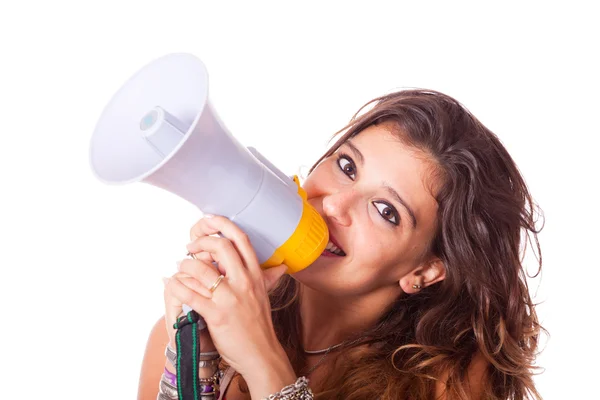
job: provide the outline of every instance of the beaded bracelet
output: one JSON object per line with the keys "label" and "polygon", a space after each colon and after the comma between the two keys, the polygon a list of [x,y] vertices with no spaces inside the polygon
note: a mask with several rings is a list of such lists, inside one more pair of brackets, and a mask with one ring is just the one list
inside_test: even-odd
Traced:
{"label": "beaded bracelet", "polygon": [[[177,379],[176,374],[171,373],[165,366],[163,376],[162,374],[159,389],[159,393],[158,400],[178,400]],[[199,378],[199,382],[200,396],[204,399],[213,399],[219,395],[219,384],[221,377],[221,370],[216,370],[212,377],[206,378]]]}
{"label": "beaded bracelet", "polygon": [[280,391],[267,397],[261,400],[310,400],[315,399],[311,390],[308,386],[308,379],[303,376],[298,378],[296,382],[285,387]]}

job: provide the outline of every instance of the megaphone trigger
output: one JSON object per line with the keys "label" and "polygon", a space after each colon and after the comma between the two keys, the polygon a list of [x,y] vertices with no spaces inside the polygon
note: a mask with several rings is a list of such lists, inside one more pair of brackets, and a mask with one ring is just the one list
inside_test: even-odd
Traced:
{"label": "megaphone trigger", "polygon": [[295,182],[297,186],[298,193],[304,201],[307,201],[307,195],[306,191],[302,188],[298,177],[299,176],[295,175],[293,177],[293,182]]}

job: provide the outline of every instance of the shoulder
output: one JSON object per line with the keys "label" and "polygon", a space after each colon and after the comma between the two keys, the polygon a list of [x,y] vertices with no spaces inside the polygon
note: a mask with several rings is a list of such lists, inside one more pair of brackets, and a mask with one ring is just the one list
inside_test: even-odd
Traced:
{"label": "shoulder", "polygon": [[[470,399],[479,399],[483,398],[489,363],[481,353],[477,351],[467,370],[467,394]],[[446,391],[446,385],[448,377],[448,374],[443,374],[437,382],[435,389],[435,396],[436,400],[447,400]]]}
{"label": "shoulder", "polygon": [[138,387],[138,400],[157,399],[159,383],[164,370],[165,362],[164,350],[168,343],[169,339],[166,328],[164,317],[161,317],[152,327],[150,331],[146,346],[142,363]]}

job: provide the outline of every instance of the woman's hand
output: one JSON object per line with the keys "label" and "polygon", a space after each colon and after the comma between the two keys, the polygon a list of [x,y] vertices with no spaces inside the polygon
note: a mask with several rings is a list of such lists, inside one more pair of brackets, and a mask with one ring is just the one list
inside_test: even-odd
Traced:
{"label": "woman's hand", "polygon": [[[210,298],[211,293],[208,289],[204,288],[197,280],[179,271],[170,278],[162,278],[165,285],[164,292],[165,316],[165,323],[170,343],[171,348],[176,349],[176,342],[175,337],[177,330],[172,327],[183,312],[183,303],[173,292],[176,287],[171,282],[177,280],[201,294]],[[208,331],[205,329],[200,332],[200,347],[202,352],[208,352],[216,350],[216,349]]]}
{"label": "woman's hand", "polygon": [[[214,344],[224,360],[246,378],[251,392],[263,397],[295,381],[295,375],[287,357],[276,336],[272,322],[268,291],[286,271],[287,267],[283,265],[265,270],[260,267],[255,253],[246,234],[230,220],[224,217],[202,218],[191,230],[191,242],[187,247],[188,251],[194,255],[196,259],[185,259],[179,265],[179,272],[190,278],[184,278],[177,274],[169,281],[170,291],[176,299],[172,304],[174,308],[180,303],[187,304],[204,317]],[[209,290],[217,281],[221,274],[225,276],[213,290]],[[225,237],[209,236],[221,232]],[[213,266],[212,261],[218,263],[218,269]]]}

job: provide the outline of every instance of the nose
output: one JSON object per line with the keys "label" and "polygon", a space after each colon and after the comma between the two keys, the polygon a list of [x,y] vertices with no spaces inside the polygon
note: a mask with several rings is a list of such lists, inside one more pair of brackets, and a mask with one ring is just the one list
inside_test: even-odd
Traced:
{"label": "nose", "polygon": [[326,217],[340,225],[345,226],[349,226],[352,221],[351,212],[352,204],[354,203],[355,195],[354,190],[349,190],[345,191],[341,191],[336,193],[326,195],[323,199],[323,211]]}

